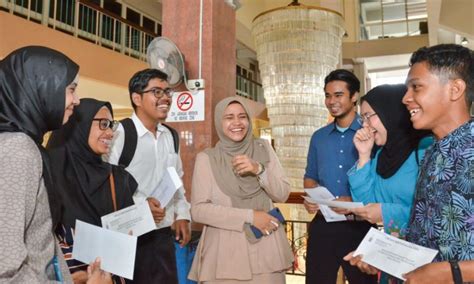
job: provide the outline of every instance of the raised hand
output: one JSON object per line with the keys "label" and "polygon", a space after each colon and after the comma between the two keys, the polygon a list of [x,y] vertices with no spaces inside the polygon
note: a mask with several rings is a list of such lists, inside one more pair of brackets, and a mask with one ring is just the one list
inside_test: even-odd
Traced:
{"label": "raised hand", "polygon": [[370,126],[365,126],[357,131],[355,135],[354,134],[353,142],[359,154],[359,162],[358,166],[361,167],[370,160],[370,157],[374,143],[375,140],[373,130]]}
{"label": "raised hand", "polygon": [[233,157],[232,162],[232,166],[235,173],[240,176],[255,175],[257,175],[259,170],[259,163],[253,160],[246,155],[237,155]]}

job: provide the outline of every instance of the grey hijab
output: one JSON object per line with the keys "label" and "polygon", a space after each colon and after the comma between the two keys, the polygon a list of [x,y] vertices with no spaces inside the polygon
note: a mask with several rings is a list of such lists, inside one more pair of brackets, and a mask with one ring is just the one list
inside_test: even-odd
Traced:
{"label": "grey hijab", "polygon": [[[261,163],[267,168],[269,160],[269,155],[261,139],[254,139],[252,132],[252,125],[250,119],[250,113],[243,100],[237,97],[229,97],[220,101],[215,108],[214,121],[219,140],[214,148],[207,149],[206,152],[209,157],[212,171],[218,185],[222,192],[231,198],[233,207],[246,209],[250,209],[268,211],[271,207],[272,202],[266,193],[262,188],[256,176],[239,176],[234,173],[231,160],[235,155],[244,154],[252,159]],[[243,140],[239,142],[234,142],[223,133],[222,122],[223,116],[225,109],[232,103],[240,103],[249,117],[249,125],[247,134]]]}

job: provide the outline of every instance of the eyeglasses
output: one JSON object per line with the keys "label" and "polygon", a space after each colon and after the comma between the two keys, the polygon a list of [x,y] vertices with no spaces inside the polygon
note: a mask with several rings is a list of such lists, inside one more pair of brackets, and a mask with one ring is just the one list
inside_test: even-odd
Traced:
{"label": "eyeglasses", "polygon": [[98,119],[93,119],[93,121],[99,121],[99,129],[104,131],[108,129],[109,128],[113,130],[111,131],[115,131],[118,128],[119,122],[115,120],[111,120],[104,118],[96,118]]}
{"label": "eyeglasses", "polygon": [[172,96],[173,90],[169,88],[164,89],[156,87],[149,90],[145,90],[140,93],[142,94],[150,92],[156,97],[154,98],[160,99],[165,95],[169,98],[173,97]]}
{"label": "eyeglasses", "polygon": [[361,115],[362,119],[362,121],[366,121],[369,122],[371,117],[377,115],[377,113],[373,113],[369,114],[363,114]]}

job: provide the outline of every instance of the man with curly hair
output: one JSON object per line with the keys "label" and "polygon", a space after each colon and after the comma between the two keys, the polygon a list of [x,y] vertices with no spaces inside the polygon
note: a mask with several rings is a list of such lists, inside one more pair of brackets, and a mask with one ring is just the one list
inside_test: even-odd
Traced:
{"label": "man with curly hair", "polygon": [[474,54],[472,50],[456,44],[443,44],[421,48],[411,56],[410,69],[406,83],[408,90],[402,101],[409,111],[414,128],[431,130],[437,140],[426,153],[421,166],[416,188],[416,193],[409,224],[407,240],[439,251],[434,262],[423,266],[405,275],[408,283],[460,283],[474,281],[474,147],[473,143],[474,121],[469,114],[474,96]]}

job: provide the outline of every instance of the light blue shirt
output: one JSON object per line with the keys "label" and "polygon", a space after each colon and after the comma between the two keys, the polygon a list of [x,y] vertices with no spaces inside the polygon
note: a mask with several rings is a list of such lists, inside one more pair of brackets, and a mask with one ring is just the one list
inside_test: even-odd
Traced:
{"label": "light blue shirt", "polygon": [[[372,203],[381,203],[383,222],[385,233],[398,233],[402,236],[405,235],[415,191],[415,186],[419,170],[419,166],[416,160],[416,155],[414,150],[411,154],[394,175],[386,179],[378,175],[376,171],[377,165],[377,161],[382,149],[378,149],[375,158],[371,160],[358,170],[356,164],[348,171],[349,180],[353,201],[362,202],[365,204]],[[433,141],[432,137],[427,137],[420,142],[420,146],[418,150],[418,160],[420,164],[427,148]]]}

